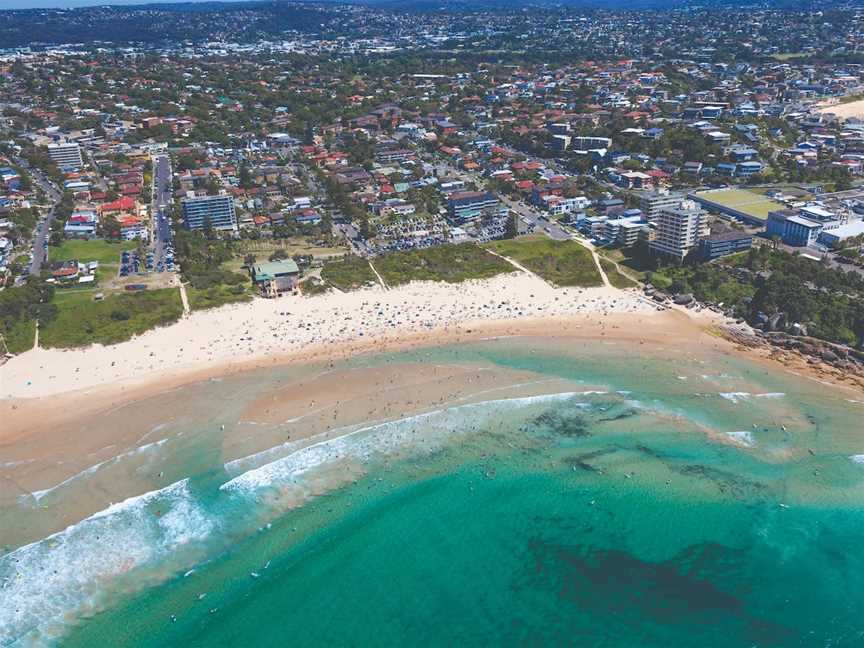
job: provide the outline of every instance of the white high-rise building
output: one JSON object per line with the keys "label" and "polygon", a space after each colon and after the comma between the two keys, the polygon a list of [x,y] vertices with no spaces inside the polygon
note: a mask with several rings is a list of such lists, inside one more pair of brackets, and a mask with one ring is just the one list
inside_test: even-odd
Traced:
{"label": "white high-rise building", "polygon": [[656,227],[655,238],[649,244],[649,248],[652,253],[674,258],[679,261],[683,260],[689,251],[697,245],[699,240],[706,235],[708,227],[707,213],[691,201],[683,201],[678,207],[663,208],[653,220]]}
{"label": "white high-rise building", "polygon": [[57,166],[62,167],[80,169],[83,165],[83,161],[79,144],[73,143],[58,143],[56,144],[49,144],[47,148],[49,156]]}
{"label": "white high-rise building", "polygon": [[655,191],[643,191],[639,193],[639,208],[647,219],[653,219],[658,216],[661,210],[678,207],[685,198],[684,194],[671,192],[665,189],[659,189]]}

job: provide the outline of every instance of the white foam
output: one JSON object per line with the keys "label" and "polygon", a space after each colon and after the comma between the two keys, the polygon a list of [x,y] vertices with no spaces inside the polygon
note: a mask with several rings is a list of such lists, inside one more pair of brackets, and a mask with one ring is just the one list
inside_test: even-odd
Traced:
{"label": "white foam", "polygon": [[[479,402],[427,412],[413,416],[358,428],[339,436],[308,445],[292,452],[286,456],[244,473],[221,485],[220,489],[252,494],[263,488],[291,483],[295,478],[316,467],[345,460],[362,460],[397,449],[410,449],[413,442],[422,442],[429,449],[436,447],[444,437],[464,429],[466,411],[480,412],[489,416],[500,413],[504,409],[522,408],[535,404],[565,400],[587,393],[604,393],[600,392],[563,392],[559,393]],[[470,419],[473,427],[483,424],[476,416]]]}
{"label": "white foam", "polygon": [[84,477],[94,474],[103,467],[114,464],[126,458],[160,447],[166,443],[169,439],[165,438],[158,441],[142,445],[91,466],[48,488],[35,491],[29,494],[20,495],[19,500],[24,501],[31,500],[38,504],[44,497],[54,491],[70,484]]}
{"label": "white foam", "polygon": [[[71,613],[75,616],[102,608],[105,592],[124,575],[143,566],[157,566],[187,543],[205,539],[212,532],[213,524],[195,503],[188,488],[188,480],[183,480],[165,488],[129,498],[44,539],[19,548],[0,558],[0,645],[5,646],[22,639],[40,644],[62,632],[65,617]],[[152,510],[158,502],[160,510],[168,509],[162,516]]]}
{"label": "white foam", "polygon": [[18,466],[25,465],[35,462],[35,459],[28,459],[24,460],[12,461],[0,463],[0,468],[13,468]]}
{"label": "white foam", "polygon": [[748,392],[728,392],[724,393],[720,393],[719,396],[733,403],[737,403],[741,400],[743,400],[748,398],[752,395]]}
{"label": "white foam", "polygon": [[759,398],[770,399],[781,398],[785,396],[785,393],[779,392],[770,392],[757,394],[753,394],[748,392],[727,392],[723,393],[720,393],[719,396],[733,403],[737,403],[743,400],[746,400],[750,398]]}
{"label": "white foam", "polygon": [[864,454],[858,454],[850,456],[850,459],[854,462],[860,464],[864,464]]}
{"label": "white foam", "polygon": [[727,436],[738,444],[747,447],[752,447],[756,445],[753,435],[750,431],[734,431],[725,433]]}

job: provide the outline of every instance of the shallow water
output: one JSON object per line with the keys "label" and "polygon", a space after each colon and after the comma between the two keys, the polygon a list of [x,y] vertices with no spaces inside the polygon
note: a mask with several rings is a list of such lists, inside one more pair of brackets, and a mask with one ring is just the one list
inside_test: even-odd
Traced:
{"label": "shallow water", "polygon": [[[484,394],[403,419],[352,424],[339,438],[280,444],[228,460],[213,447],[215,432],[176,427],[169,442],[117,459],[52,490],[43,509],[26,500],[2,512],[3,529],[53,513],[112,470],[139,470],[143,456],[171,467],[171,484],[124,501],[43,540],[11,548],[0,559],[0,645],[236,645],[574,643],[603,646],[864,646],[864,474],[861,405],[847,393],[713,352],[525,338],[357,359],[343,369],[386,363],[466,364],[482,371],[529,370],[536,378],[528,394]],[[226,392],[241,400],[258,397],[285,375],[275,370],[194,389],[214,392],[214,421],[240,409],[241,403],[223,404]]]}

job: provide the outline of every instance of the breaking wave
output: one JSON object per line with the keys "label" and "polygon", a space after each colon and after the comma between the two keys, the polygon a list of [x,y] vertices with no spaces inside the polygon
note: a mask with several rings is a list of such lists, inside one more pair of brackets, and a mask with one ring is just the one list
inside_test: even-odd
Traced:
{"label": "breaking wave", "polygon": [[103,606],[106,589],[139,568],[181,561],[184,557],[179,550],[185,545],[206,539],[217,525],[199,506],[188,488],[188,480],[183,480],[165,488],[129,498],[39,541],[21,547],[0,557],[0,645],[8,646],[22,640],[40,642],[57,637],[63,630],[63,616],[71,612],[84,613],[98,610]]}

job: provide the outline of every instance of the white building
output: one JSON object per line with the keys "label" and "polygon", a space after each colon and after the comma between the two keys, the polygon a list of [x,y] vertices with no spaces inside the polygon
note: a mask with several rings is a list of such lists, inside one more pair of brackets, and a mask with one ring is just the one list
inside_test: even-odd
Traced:
{"label": "white building", "polygon": [[665,209],[674,208],[678,207],[686,199],[683,195],[679,193],[670,192],[664,189],[654,191],[644,191],[639,193],[639,207],[645,216],[650,220],[658,216],[661,211]]}
{"label": "white building", "polygon": [[79,169],[83,166],[83,161],[79,144],[73,143],[58,143],[56,144],[49,144],[47,148],[49,156],[55,164],[60,167]]}
{"label": "white building", "polygon": [[674,258],[679,261],[683,260],[689,251],[697,245],[699,240],[707,233],[707,214],[692,201],[683,201],[679,207],[662,209],[655,220],[656,228],[655,238],[649,244],[650,253]]}

